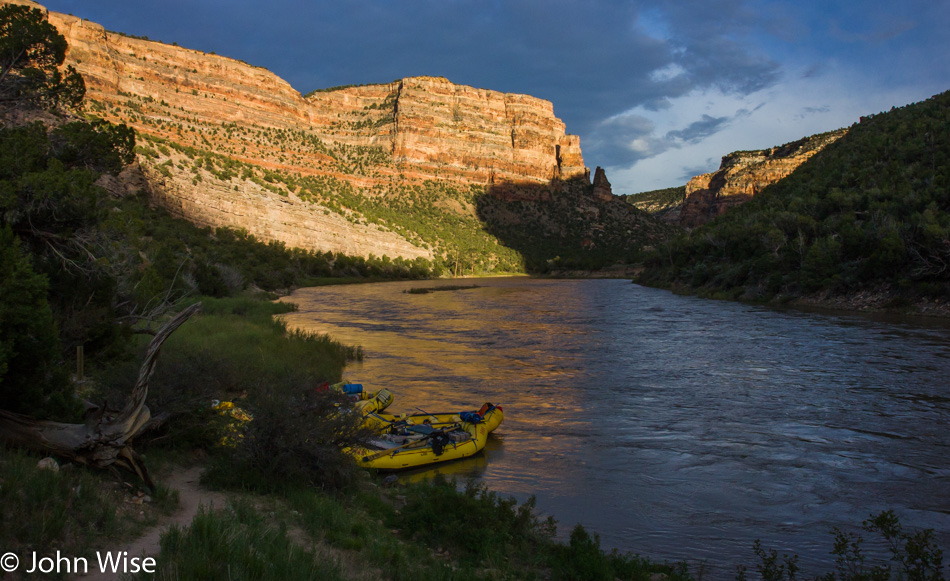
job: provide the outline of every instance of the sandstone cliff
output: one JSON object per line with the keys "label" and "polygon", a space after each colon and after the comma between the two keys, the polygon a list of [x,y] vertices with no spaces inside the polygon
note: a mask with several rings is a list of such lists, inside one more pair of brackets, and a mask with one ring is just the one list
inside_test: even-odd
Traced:
{"label": "sandstone cliff", "polygon": [[700,226],[731,208],[750,199],[765,187],[784,178],[819,151],[845,134],[846,129],[812,136],[780,146],[764,150],[735,152],[723,157],[719,170],[692,178],[687,184],[678,220],[680,225],[690,228]]}
{"label": "sandstone cliff", "polygon": [[[431,257],[433,248],[381,224],[372,224],[360,216],[352,192],[371,198],[398,196],[408,188],[434,179],[466,186],[514,183],[541,184],[588,175],[577,136],[567,135],[549,100],[457,85],[439,77],[414,77],[383,84],[320,91],[304,96],[270,71],[234,59],[107,31],[101,26],[78,17],[50,12],[49,19],[68,40],[67,64],[75,66],[87,83],[87,112],[113,122],[125,123],[137,129],[142,144],[153,154],[138,158],[152,186],[153,199],[178,214],[201,224],[246,228],[259,237],[309,249],[408,257]],[[284,189],[261,186],[261,180],[272,181],[272,173],[324,180],[322,194],[294,197],[299,191],[291,185]],[[239,175],[226,175],[197,168],[191,150],[225,157],[241,165]]]}

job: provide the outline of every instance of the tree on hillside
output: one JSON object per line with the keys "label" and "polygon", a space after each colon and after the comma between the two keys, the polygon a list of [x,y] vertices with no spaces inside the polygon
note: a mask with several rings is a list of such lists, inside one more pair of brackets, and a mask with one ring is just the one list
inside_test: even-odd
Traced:
{"label": "tree on hillside", "polygon": [[0,409],[43,415],[68,412],[70,392],[65,389],[66,379],[59,357],[59,343],[51,309],[47,301],[47,281],[43,276],[34,272],[29,258],[9,227],[1,227],[0,232],[0,333]]}
{"label": "tree on hillside", "polygon": [[[119,265],[106,254],[108,241],[96,229],[104,214],[103,191],[94,184],[100,172],[117,172],[134,159],[135,132],[125,126],[80,121],[60,124],[52,130],[41,122],[0,127],[0,287],[0,408],[47,417],[71,418],[78,410],[62,362],[61,347],[108,345],[115,342],[114,271]],[[0,110],[57,110],[63,105],[77,106],[85,95],[83,80],[74,70],[60,71],[67,49],[66,39],[49,23],[43,11],[26,6],[4,5],[0,7]]]}
{"label": "tree on hillside", "polygon": [[34,269],[46,276],[49,284],[49,301],[57,321],[64,348],[71,349],[85,344],[88,354],[107,347],[118,338],[116,286],[134,273],[132,266],[118,256],[129,254],[116,246],[100,226],[111,201],[95,183],[100,171],[116,172],[134,156],[134,135],[128,127],[76,122],[62,125],[50,132],[42,123],[0,130],[0,227],[8,226],[32,256]]}
{"label": "tree on hillside", "polygon": [[61,106],[78,107],[85,96],[85,85],[83,79],[71,65],[64,71],[59,70],[65,59],[67,41],[47,19],[46,15],[37,8],[11,4],[0,7],[0,104],[17,106],[22,105],[52,110]]}

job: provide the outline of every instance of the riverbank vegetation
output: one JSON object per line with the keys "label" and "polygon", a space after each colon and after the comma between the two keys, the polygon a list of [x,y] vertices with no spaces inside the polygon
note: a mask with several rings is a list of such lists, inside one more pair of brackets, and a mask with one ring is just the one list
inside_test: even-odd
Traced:
{"label": "riverbank vegetation", "polygon": [[864,118],[852,127],[846,135],[811,158],[788,177],[768,187],[747,202],[706,225],[658,246],[645,260],[645,269],[637,282],[718,297],[760,300],[780,300],[816,294],[846,295],[868,290],[883,290],[894,304],[909,304],[922,299],[946,301],[950,294],[950,93],[943,93],[925,101]]}
{"label": "riverbank vegetation", "polygon": [[[343,488],[318,490],[297,479],[264,483],[240,469],[223,484],[215,482],[229,465],[207,468],[204,481],[221,491],[186,523],[171,526],[161,536],[160,551],[154,552],[157,574],[136,576],[141,579],[307,579],[350,580],[435,578],[440,579],[512,579],[573,581],[738,579],[850,581],[945,580],[948,574],[932,530],[905,529],[891,511],[869,518],[860,529],[836,530],[829,537],[829,551],[835,563],[823,573],[801,568],[797,557],[754,543],[749,562],[732,570],[712,569],[701,562],[665,563],[640,556],[603,549],[597,536],[577,525],[565,538],[557,533],[555,520],[538,518],[531,500],[521,505],[475,484],[462,485],[442,479],[386,487],[364,473]],[[68,464],[57,472],[36,468],[37,456],[6,451],[0,457],[2,520],[0,539],[6,550],[25,557],[34,550],[41,556],[64,555],[86,557],[93,563],[95,551],[120,549],[157,524],[166,522],[178,505],[177,491],[161,485],[149,495],[137,492],[103,472]],[[145,450],[148,458],[160,458],[159,481],[186,465],[208,461],[208,451],[161,449],[156,442]]]}
{"label": "riverbank vegetation", "polygon": [[[221,578],[243,572],[254,579],[311,578],[306,572],[320,569],[320,579],[533,579],[607,581],[618,579],[649,579],[654,575],[673,580],[690,579],[685,567],[652,562],[648,559],[601,550],[598,540],[578,526],[567,543],[555,541],[553,521],[539,521],[529,504],[519,505],[472,484],[460,491],[454,483],[439,479],[380,492],[370,485],[344,496],[331,497],[306,490],[290,490],[280,496],[269,496],[263,511],[246,499],[233,500],[229,510],[200,513],[189,527],[173,530],[164,537],[158,578]],[[295,563],[293,570],[286,570],[286,562]],[[219,555],[220,559],[208,560],[207,554]]]}

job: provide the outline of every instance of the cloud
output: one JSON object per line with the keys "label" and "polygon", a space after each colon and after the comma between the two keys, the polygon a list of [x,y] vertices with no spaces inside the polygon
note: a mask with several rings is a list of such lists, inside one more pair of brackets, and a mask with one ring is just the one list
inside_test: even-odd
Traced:
{"label": "cloud", "polygon": [[584,156],[590,158],[593,152],[599,164],[610,166],[629,165],[641,159],[648,159],[669,148],[670,144],[664,139],[655,136],[656,130],[655,124],[648,118],[635,114],[623,114],[604,121],[597,127],[583,147],[588,153]]}
{"label": "cloud", "polygon": [[642,114],[630,112],[610,118],[600,123],[594,130],[584,147],[586,157],[593,157],[605,165],[614,167],[621,166],[630,166],[644,160],[655,157],[667,151],[698,143],[725,129],[734,120],[752,115],[752,111],[746,108],[741,108],[729,115],[715,116],[703,113],[699,118],[681,127],[663,132],[659,131],[655,122]]}
{"label": "cloud", "polygon": [[829,25],[828,34],[836,40],[846,43],[855,43],[878,44],[886,42],[914,29],[917,25],[916,21],[904,19],[880,23],[875,26],[861,30],[853,30],[837,21],[832,21]]}
{"label": "cloud", "polygon": [[714,117],[704,114],[701,119],[692,123],[682,130],[669,131],[666,135],[666,139],[676,142],[696,143],[720,131],[724,125],[730,121],[731,117]]}
{"label": "cloud", "polygon": [[810,106],[802,107],[800,112],[795,118],[800,120],[817,115],[822,114],[828,113],[831,111],[831,107],[828,105],[818,105],[814,106]]}

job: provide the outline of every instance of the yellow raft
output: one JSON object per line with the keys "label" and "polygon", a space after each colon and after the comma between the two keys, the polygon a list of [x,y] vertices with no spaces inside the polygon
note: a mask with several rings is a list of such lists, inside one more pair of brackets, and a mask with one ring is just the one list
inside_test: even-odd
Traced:
{"label": "yellow raft", "polygon": [[381,389],[375,392],[372,392],[369,398],[356,401],[353,405],[355,409],[359,410],[362,414],[367,416],[381,412],[389,406],[393,402],[394,398],[393,394],[388,389]]}
{"label": "yellow raft", "polygon": [[316,388],[318,392],[334,391],[342,394],[355,403],[354,408],[358,410],[364,415],[381,412],[387,408],[394,400],[393,393],[386,389],[381,389],[374,392],[364,391],[362,384],[350,384],[345,382],[341,382],[332,385],[325,383]]}
{"label": "yellow raft", "polygon": [[370,445],[366,447],[354,447],[349,450],[361,467],[387,471],[404,470],[468,457],[478,453],[484,448],[488,437],[488,427],[483,423],[476,424],[465,422],[460,425],[447,427],[443,429],[434,429],[426,425],[409,426],[392,434],[384,434],[370,441]]}
{"label": "yellow raft", "polygon": [[429,425],[435,428],[444,428],[449,426],[461,424],[467,421],[484,425],[489,433],[493,431],[502,423],[504,417],[503,408],[486,402],[479,411],[467,412],[435,413],[411,413],[389,414],[374,412],[367,413],[363,424],[376,431],[383,431],[391,429],[416,425]]}

